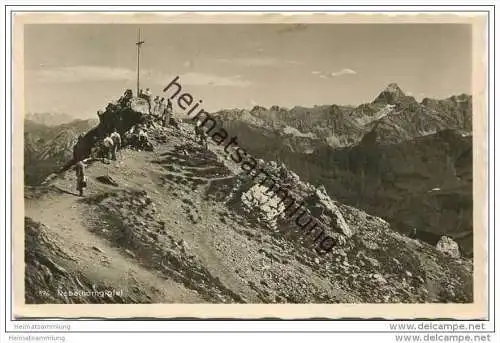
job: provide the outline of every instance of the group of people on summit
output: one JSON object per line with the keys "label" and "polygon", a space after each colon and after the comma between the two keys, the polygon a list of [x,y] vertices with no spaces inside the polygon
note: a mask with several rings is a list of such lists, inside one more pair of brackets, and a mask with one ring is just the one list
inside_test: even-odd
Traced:
{"label": "group of people on summit", "polygon": [[[118,151],[127,145],[136,150],[152,150],[152,145],[145,130],[148,127],[156,127],[159,121],[161,127],[166,127],[172,122],[172,104],[169,98],[165,104],[165,99],[158,96],[153,98],[151,91],[148,87],[144,92],[141,88],[137,97],[147,101],[148,107],[148,114],[142,118],[141,122],[136,124],[126,132],[123,132],[123,138],[117,130],[113,123],[107,120],[105,124],[103,118],[106,112],[113,113],[128,108],[132,107],[133,94],[132,90],[128,89],[124,92],[123,96],[115,103],[109,103],[105,111],[98,111],[97,113],[102,125],[100,128],[106,132],[105,136],[99,145],[98,143],[97,154],[110,160],[116,160]],[[76,187],[79,193],[79,196],[83,196],[83,192],[87,185],[87,179],[85,175],[85,164],[74,150],[74,154],[76,177]],[[79,141],[83,138],[80,135]]]}
{"label": "group of people on summit", "polygon": [[168,125],[170,117],[172,113],[172,103],[170,99],[167,100],[167,103],[165,103],[165,98],[157,96],[153,97],[151,90],[147,87],[145,91],[140,89],[138,97],[147,100],[148,106],[149,114],[161,119],[162,125],[164,126]]}

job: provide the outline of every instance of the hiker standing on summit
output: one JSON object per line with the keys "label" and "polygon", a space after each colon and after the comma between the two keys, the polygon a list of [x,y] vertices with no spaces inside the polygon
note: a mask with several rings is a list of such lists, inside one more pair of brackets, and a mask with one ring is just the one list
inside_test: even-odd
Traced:
{"label": "hiker standing on summit", "polygon": [[144,95],[146,99],[148,102],[148,106],[149,114],[153,113],[152,112],[152,93],[150,89],[151,88],[147,88],[144,93]]}
{"label": "hiker standing on summit", "polygon": [[172,103],[170,99],[167,100],[167,105],[164,109],[162,115],[162,126],[165,127],[169,124],[170,118],[171,117],[173,108],[172,107]]}
{"label": "hiker standing on summit", "polygon": [[155,118],[160,120],[161,122],[165,108],[165,100],[166,99],[162,98],[159,100],[157,112]]}
{"label": "hiker standing on summit", "polygon": [[156,116],[159,112],[160,99],[159,96],[155,96],[154,101],[153,114]]}

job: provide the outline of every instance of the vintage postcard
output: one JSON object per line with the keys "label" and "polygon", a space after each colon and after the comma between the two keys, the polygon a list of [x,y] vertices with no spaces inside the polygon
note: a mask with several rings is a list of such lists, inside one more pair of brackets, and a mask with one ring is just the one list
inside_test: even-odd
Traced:
{"label": "vintage postcard", "polygon": [[487,272],[487,67],[487,15],[472,13],[146,13],[15,13],[13,20],[13,233],[13,307],[16,318],[76,317],[235,318],[307,319],[370,318],[400,319],[421,318],[485,319],[488,305]]}

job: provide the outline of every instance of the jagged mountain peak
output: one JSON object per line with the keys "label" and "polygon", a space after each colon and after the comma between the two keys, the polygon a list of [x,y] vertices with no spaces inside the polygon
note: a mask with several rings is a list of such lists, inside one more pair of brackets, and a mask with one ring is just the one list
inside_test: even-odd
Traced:
{"label": "jagged mountain peak", "polygon": [[406,95],[400,87],[395,83],[390,83],[377,97],[374,101],[374,103],[383,102],[389,104],[393,104],[399,100],[405,97],[406,97]]}
{"label": "jagged mountain peak", "polygon": [[383,90],[386,92],[397,93],[402,95],[406,95],[404,93],[397,83],[391,83],[387,85],[387,87]]}

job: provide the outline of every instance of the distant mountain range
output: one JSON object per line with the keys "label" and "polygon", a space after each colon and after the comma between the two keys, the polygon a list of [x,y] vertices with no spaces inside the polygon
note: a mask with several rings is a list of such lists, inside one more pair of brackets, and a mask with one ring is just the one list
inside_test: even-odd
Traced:
{"label": "distant mountain range", "polygon": [[25,115],[25,119],[35,123],[44,125],[49,126],[56,126],[72,122],[77,119],[72,116],[65,113],[54,113],[44,112],[42,113],[28,113]]}
{"label": "distant mountain range", "polygon": [[[79,135],[86,132],[97,124],[98,120],[74,120],[64,124],[50,126],[29,120],[25,118],[24,125],[24,156],[25,184],[30,185],[34,185],[39,183],[47,176],[65,165],[72,157],[73,151],[73,147],[77,140]],[[38,115],[33,118],[41,119],[41,122],[49,122],[54,123],[55,116],[48,120],[44,120],[42,115]]]}
{"label": "distant mountain range", "polygon": [[268,109],[256,106],[250,110],[241,109],[220,111],[215,113],[227,127],[238,126],[243,123],[247,126],[266,130],[292,140],[296,139],[299,146],[302,138],[309,138],[313,141],[317,140],[334,148],[350,146],[357,144],[367,135],[381,143],[396,143],[448,129],[459,130],[470,134],[472,130],[472,101],[470,95],[463,94],[443,100],[424,99],[419,104],[414,97],[408,96],[395,84],[389,84],[373,101],[356,107],[335,105],[321,106],[316,106],[312,108],[296,107],[289,109],[273,106]]}

